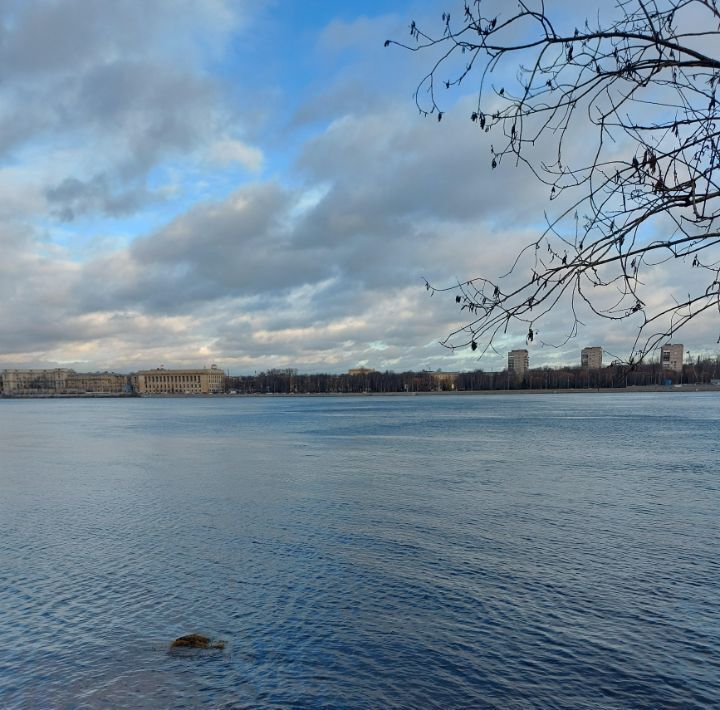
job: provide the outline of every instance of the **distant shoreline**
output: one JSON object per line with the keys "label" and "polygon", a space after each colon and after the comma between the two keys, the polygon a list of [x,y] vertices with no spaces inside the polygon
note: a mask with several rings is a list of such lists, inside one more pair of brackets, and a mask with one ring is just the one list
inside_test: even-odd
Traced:
{"label": "distant shoreline", "polygon": [[646,393],[659,393],[720,392],[720,386],[704,384],[687,384],[668,386],[657,385],[641,386],[632,386],[625,388],[588,388],[518,389],[423,391],[413,392],[367,392],[345,393],[234,393],[212,394],[153,394],[149,395],[104,393],[24,395],[10,395],[0,394],[0,400],[81,399],[213,399],[244,398],[322,398],[385,396],[392,397],[437,396],[480,396],[583,394]]}

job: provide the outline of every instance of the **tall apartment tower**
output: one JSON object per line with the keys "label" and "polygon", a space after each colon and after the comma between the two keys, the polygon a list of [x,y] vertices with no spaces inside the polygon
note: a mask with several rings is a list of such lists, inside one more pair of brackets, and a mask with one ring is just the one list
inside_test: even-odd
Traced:
{"label": "tall apartment tower", "polygon": [[684,351],[684,347],[683,344],[671,344],[669,343],[661,347],[661,366],[663,370],[670,370],[676,372],[682,372]]}
{"label": "tall apartment tower", "polygon": [[524,372],[528,370],[529,366],[529,357],[528,352],[525,348],[521,350],[513,350],[508,353],[508,371],[518,376],[524,374]]}
{"label": "tall apartment tower", "polygon": [[593,346],[595,347],[587,347],[582,349],[581,354],[581,367],[589,369],[600,369],[602,366],[602,347]]}

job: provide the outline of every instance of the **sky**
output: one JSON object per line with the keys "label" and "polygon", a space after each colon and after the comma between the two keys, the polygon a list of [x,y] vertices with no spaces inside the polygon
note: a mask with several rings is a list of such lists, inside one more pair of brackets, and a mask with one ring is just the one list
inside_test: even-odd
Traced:
{"label": "sky", "polygon": [[[430,58],[383,45],[386,38],[406,39],[411,18],[437,26],[443,7],[428,0],[146,0],[0,0],[0,367],[71,367],[83,371],[218,365],[236,375],[292,366],[304,372],[341,372],[357,366],[394,370],[504,368],[505,350],[525,346],[526,326],[511,327],[482,360],[469,350],[450,352],[438,343],[463,322],[451,294],[428,296],[425,279],[442,287],[481,273],[501,273],[519,248],[535,237],[548,198],[528,173],[511,166],[490,174],[487,142],[468,119],[473,87],[449,96],[442,123],[419,116],[412,96]],[[531,366],[577,363],[581,347],[596,345],[626,356],[635,337],[631,327],[589,319],[572,342],[558,349],[530,344]],[[705,319],[683,334],[687,350],[714,355],[717,324]],[[562,341],[570,316],[560,310],[544,326],[544,341]],[[663,273],[657,287],[672,293],[674,274]],[[559,12],[584,5],[558,1]]]}

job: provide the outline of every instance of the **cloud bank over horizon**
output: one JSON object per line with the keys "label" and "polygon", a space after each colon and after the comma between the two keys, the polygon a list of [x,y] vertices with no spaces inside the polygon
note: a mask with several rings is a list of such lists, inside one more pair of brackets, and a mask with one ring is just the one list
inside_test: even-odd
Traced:
{"label": "cloud bank over horizon", "polygon": [[[381,47],[385,38],[405,35],[410,13],[435,13],[427,2],[324,4],[309,11],[293,0],[282,14],[276,4],[222,0],[155,0],[151,3],[57,0],[24,3],[0,2],[0,249],[0,367],[67,366],[88,370],[217,364],[238,375],[280,366],[336,373],[361,364],[378,369],[502,369],[507,348],[525,347],[524,329],[513,327],[481,361],[468,350],[450,352],[437,342],[462,323],[452,295],[429,297],[423,279],[446,286],[474,275],[503,273],[517,251],[535,237],[547,205],[547,193],[523,168],[488,169],[489,142],[468,118],[471,99],[458,94],[442,122],[418,117],[411,95],[425,67],[424,58]],[[530,346],[532,366],[578,362],[581,347],[598,344],[623,357],[633,345],[633,328],[587,318],[577,338],[559,348]],[[717,321],[708,317],[692,324],[680,338],[693,353],[714,353]],[[682,266],[654,273],[657,293],[674,293],[688,276]],[[543,326],[543,341],[562,343],[568,330],[568,314],[558,310]]]}

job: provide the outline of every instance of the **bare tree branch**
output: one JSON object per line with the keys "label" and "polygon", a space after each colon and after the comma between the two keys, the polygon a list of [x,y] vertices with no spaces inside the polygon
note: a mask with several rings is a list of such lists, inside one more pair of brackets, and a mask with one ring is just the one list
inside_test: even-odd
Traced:
{"label": "bare tree branch", "polygon": [[[443,119],[439,90],[477,82],[477,105],[469,117],[484,132],[497,134],[503,141],[491,150],[489,169],[499,169],[506,159],[526,168],[549,189],[548,199],[561,206],[538,237],[517,255],[507,273],[497,277],[479,276],[445,287],[426,284],[431,292],[452,292],[467,321],[442,341],[449,349],[468,346],[486,352],[514,321],[527,327],[528,339],[538,339],[538,326],[553,310],[568,309],[572,316],[567,338],[576,337],[580,322],[577,308],[612,321],[629,321],[637,336],[629,360],[636,362],[701,313],[720,308],[720,133],[717,92],[720,75],[720,11],[715,0],[620,0],[570,33],[558,31],[542,0],[521,1],[508,13],[508,3],[499,3],[497,12],[490,12],[491,0],[466,0],[459,20],[445,12],[438,35],[410,23],[411,43],[386,41],[414,52],[437,54],[414,96],[420,113]],[[674,260],[687,263],[698,272],[687,298],[660,298],[646,286],[653,271]],[[577,157],[568,142],[580,132],[591,149],[586,160]],[[490,76],[503,74],[506,86],[491,86]],[[538,157],[538,148],[553,157],[549,163]],[[448,70],[451,78],[439,80],[440,72]],[[516,79],[507,83],[510,68]]]}

